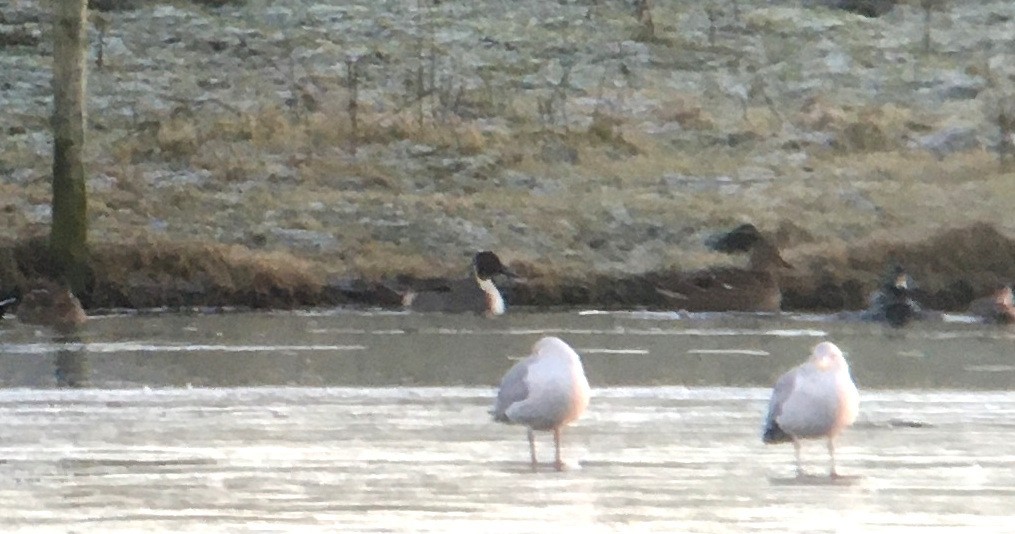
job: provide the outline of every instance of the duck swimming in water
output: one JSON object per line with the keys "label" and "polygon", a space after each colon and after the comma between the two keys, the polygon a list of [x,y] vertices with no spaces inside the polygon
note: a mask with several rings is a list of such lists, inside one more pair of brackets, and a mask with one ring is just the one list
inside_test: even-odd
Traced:
{"label": "duck swimming in water", "polygon": [[984,322],[1002,324],[1011,324],[1015,323],[1015,302],[1013,302],[1013,291],[1011,285],[1002,285],[994,290],[990,295],[974,300],[969,307],[969,311],[971,314],[981,318]]}
{"label": "duck swimming in water", "polygon": [[744,224],[725,234],[712,245],[713,250],[727,253],[750,252],[747,268],[727,267],[715,267],[688,273],[677,273],[661,278],[655,290],[672,305],[686,311],[745,311],[778,312],[781,308],[782,295],[779,280],[779,271],[793,267],[781,257],[777,248],[751,224]]}
{"label": "duck swimming in water", "polygon": [[25,324],[49,327],[61,332],[72,331],[87,322],[87,317],[79,300],[74,295],[66,284],[44,281],[39,281],[27,292],[23,295],[17,307],[16,315],[19,321]]}
{"label": "duck swimming in water", "polygon": [[516,278],[514,273],[507,269],[496,254],[490,251],[481,251],[474,256],[471,268],[471,275],[464,279],[451,281],[439,289],[419,292],[407,292],[402,299],[403,306],[413,311],[426,312],[461,313],[475,312],[489,317],[503,314],[506,310],[505,300],[491,278],[499,274]]}
{"label": "duck swimming in water", "polygon": [[914,285],[906,270],[900,265],[895,264],[890,268],[880,288],[870,295],[868,308],[860,316],[866,320],[886,322],[893,327],[901,327],[916,319],[922,318],[923,314],[922,308],[912,295]]}

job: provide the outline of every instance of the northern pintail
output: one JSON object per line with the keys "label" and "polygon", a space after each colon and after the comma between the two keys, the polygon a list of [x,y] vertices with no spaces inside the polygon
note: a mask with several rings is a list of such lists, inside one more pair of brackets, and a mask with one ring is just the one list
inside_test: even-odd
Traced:
{"label": "northern pintail", "polygon": [[538,465],[535,446],[534,431],[552,431],[555,445],[555,470],[562,471],[564,466],[561,456],[561,432],[563,427],[576,420],[585,412],[590,400],[590,388],[579,356],[567,343],[556,337],[544,337],[535,343],[530,355],[510,368],[501,381],[492,414],[495,421],[526,426],[530,449],[531,468],[534,472]]}
{"label": "northern pintail", "polygon": [[774,386],[764,424],[762,440],[766,444],[772,444],[792,442],[795,450],[797,476],[804,476],[801,458],[801,440],[826,438],[830,461],[830,477],[839,477],[835,467],[834,440],[847,427],[853,424],[859,412],[859,394],[841,350],[832,342],[823,342],[816,345],[807,361],[782,375]]}
{"label": "northern pintail", "polygon": [[472,312],[484,314],[489,317],[503,314],[506,308],[504,299],[492,279],[496,275],[500,274],[511,277],[517,276],[506,268],[495,253],[488,251],[483,251],[476,254],[472,263],[470,276],[464,279],[451,281],[437,290],[415,292],[409,291],[403,296],[402,305],[414,311],[427,312],[462,313]]}

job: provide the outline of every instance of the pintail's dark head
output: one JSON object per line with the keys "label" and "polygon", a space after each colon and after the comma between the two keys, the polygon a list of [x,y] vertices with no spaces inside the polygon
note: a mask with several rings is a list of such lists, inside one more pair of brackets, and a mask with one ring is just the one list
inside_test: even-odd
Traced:
{"label": "pintail's dark head", "polygon": [[895,264],[890,269],[885,284],[887,288],[902,291],[913,289],[913,283],[906,270],[899,264]]}
{"label": "pintail's dark head", "polygon": [[518,276],[506,268],[497,255],[490,251],[483,251],[476,254],[473,261],[473,268],[476,276],[480,279],[489,279],[498,274],[514,278]]}

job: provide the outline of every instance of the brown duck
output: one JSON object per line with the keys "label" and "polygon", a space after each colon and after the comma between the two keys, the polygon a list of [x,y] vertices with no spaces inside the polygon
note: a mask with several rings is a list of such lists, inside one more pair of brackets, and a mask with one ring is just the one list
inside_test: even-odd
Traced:
{"label": "brown duck", "polygon": [[1005,285],[995,289],[990,295],[976,299],[969,305],[969,312],[974,315],[989,323],[1007,324],[1011,324],[1015,323],[1015,304],[1013,304],[1013,291],[1011,285]]}
{"label": "brown duck", "polygon": [[50,327],[60,331],[71,331],[84,324],[87,318],[80,302],[66,285],[49,282],[40,282],[23,295],[17,307],[17,317],[21,323]]}
{"label": "brown duck", "polygon": [[656,289],[670,304],[687,311],[758,311],[771,312],[780,311],[782,295],[779,284],[779,270],[793,267],[780,256],[778,249],[751,224],[744,224],[720,237],[711,247],[715,250],[728,253],[749,251],[750,255],[747,268],[725,267],[710,268],[690,273],[677,273],[660,281]]}

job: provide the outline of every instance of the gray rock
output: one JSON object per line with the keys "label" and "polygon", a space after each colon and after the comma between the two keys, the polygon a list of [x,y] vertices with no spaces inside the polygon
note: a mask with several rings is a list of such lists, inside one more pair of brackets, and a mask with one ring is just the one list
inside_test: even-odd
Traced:
{"label": "gray rock", "polygon": [[89,176],[87,182],[87,189],[89,193],[96,193],[109,191],[113,189],[117,186],[118,182],[116,178],[104,173]]}
{"label": "gray rock", "polygon": [[554,137],[546,140],[542,144],[539,157],[543,161],[547,163],[558,163],[577,164],[579,158],[578,151],[558,138]]}
{"label": "gray rock", "polygon": [[961,125],[952,125],[931,133],[916,139],[915,146],[934,153],[939,159],[947,155],[958,152],[962,152],[983,147],[977,131],[973,126]]}
{"label": "gray rock", "polygon": [[290,248],[317,251],[332,250],[338,247],[339,241],[333,235],[323,232],[300,229],[282,228],[272,228],[271,233],[275,238],[283,242],[284,245]]}
{"label": "gray rock", "polygon": [[211,172],[204,169],[196,170],[183,170],[179,171],[165,170],[155,170],[144,173],[144,179],[158,189],[174,187],[201,187],[208,183],[211,176]]}
{"label": "gray rock", "polygon": [[745,167],[741,167],[737,172],[738,181],[743,183],[760,182],[770,182],[774,180],[776,176],[776,172],[768,168],[762,167],[749,166]]}
{"label": "gray rock", "polygon": [[149,223],[149,229],[155,232],[160,233],[164,233],[168,230],[169,226],[169,222],[163,219],[152,219]]}
{"label": "gray rock", "polygon": [[953,70],[940,72],[935,78],[934,81],[937,93],[942,100],[970,100],[976,98],[979,93],[986,87],[986,80],[979,76],[973,76],[961,71]]}
{"label": "gray rock", "polygon": [[[128,61],[133,59],[133,54],[124,42],[122,38],[117,36],[109,37],[108,36],[104,39],[102,48],[105,61],[106,60]],[[94,62],[98,50],[97,46],[90,47],[90,54]]]}
{"label": "gray rock", "polygon": [[621,200],[609,200],[604,202],[602,206],[608,218],[610,224],[620,224],[625,225],[633,223],[633,219],[628,209]]}
{"label": "gray rock", "polygon": [[844,189],[839,192],[839,200],[845,205],[854,210],[871,213],[880,213],[882,209],[864,193],[853,189]]}
{"label": "gray rock", "polygon": [[547,177],[538,177],[530,175],[517,171],[509,169],[501,172],[498,179],[499,183],[508,188],[523,190],[537,196],[549,196],[564,192],[566,189],[559,179]]}
{"label": "gray rock", "polygon": [[262,8],[259,12],[259,19],[262,24],[272,28],[285,28],[294,21],[294,11],[290,7],[272,4]]}
{"label": "gray rock", "polygon": [[824,60],[827,71],[834,74],[844,74],[849,72],[852,68],[852,59],[850,55],[841,49],[836,49],[825,56]]}
{"label": "gray rock", "polygon": [[682,193],[697,193],[709,191],[716,191],[720,184],[715,180],[702,177],[673,173],[664,173],[660,179],[660,186],[673,192]]}
{"label": "gray rock", "polygon": [[482,249],[494,247],[496,243],[488,229],[469,220],[459,217],[444,217],[439,220],[439,230],[443,233],[451,235],[454,241],[467,249]]}
{"label": "gray rock", "polygon": [[46,203],[47,204],[29,204],[24,214],[28,221],[38,224],[49,223],[52,218],[52,212],[50,204]]}
{"label": "gray rock", "polygon": [[175,21],[183,21],[194,17],[193,13],[176,7],[172,5],[161,5],[154,8],[150,13],[150,17],[156,19],[167,19]]}
{"label": "gray rock", "polygon": [[19,168],[13,170],[4,177],[5,182],[23,185],[27,185],[42,179],[41,175],[33,169],[25,168]]}

